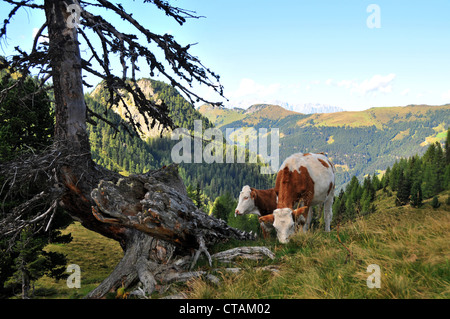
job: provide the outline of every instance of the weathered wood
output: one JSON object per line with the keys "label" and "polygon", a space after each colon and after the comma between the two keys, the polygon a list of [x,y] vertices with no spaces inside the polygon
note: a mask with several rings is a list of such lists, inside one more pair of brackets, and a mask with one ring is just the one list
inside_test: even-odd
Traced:
{"label": "weathered wood", "polygon": [[174,164],[145,175],[132,176],[121,179],[116,183],[109,181],[100,181],[98,187],[92,190],[91,196],[97,205],[91,209],[95,217],[100,221],[138,230],[154,237],[165,240],[179,247],[200,249],[201,252],[207,253],[204,246],[211,246],[217,243],[226,241],[232,238],[242,240],[254,240],[254,235],[228,226],[225,221],[210,216],[199,210],[188,197],[178,173],[178,166]]}
{"label": "weathered wood", "polygon": [[[228,226],[224,221],[212,217],[197,209],[187,194],[185,187],[178,173],[178,166],[174,164],[148,173],[144,175],[134,175],[116,180],[100,180],[97,187],[91,191],[90,197],[95,205],[92,206],[92,215],[101,223],[127,229],[128,239],[125,249],[124,257],[111,274],[102,284],[89,294],[88,298],[102,298],[106,293],[114,291],[122,285],[128,287],[139,281],[144,285],[134,293],[149,297],[158,285],[167,285],[174,281],[185,281],[191,278],[203,275],[213,281],[217,281],[214,276],[206,272],[186,271],[195,265],[201,253],[205,254],[211,263],[211,257],[208,251],[208,247],[232,238],[242,240],[255,239],[254,235]],[[247,251],[247,255],[251,255],[252,251]]]}
{"label": "weathered wood", "polygon": [[274,253],[266,247],[262,246],[252,246],[248,247],[238,247],[234,248],[214,254],[210,257],[221,262],[232,262],[236,260],[240,259],[257,260],[255,261],[261,260],[265,258],[269,258],[273,260],[275,257]]}

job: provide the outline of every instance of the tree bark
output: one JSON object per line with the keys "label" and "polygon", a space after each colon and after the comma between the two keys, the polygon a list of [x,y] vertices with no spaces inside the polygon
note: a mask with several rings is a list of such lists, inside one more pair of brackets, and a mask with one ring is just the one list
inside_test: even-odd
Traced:
{"label": "tree bark", "polygon": [[54,147],[59,150],[64,161],[57,169],[56,176],[57,181],[66,189],[59,204],[87,228],[108,237],[119,241],[123,247],[127,238],[122,228],[100,223],[91,215],[92,200],[89,195],[93,185],[97,185],[98,179],[117,180],[120,176],[95,165],[91,157],[89,141],[86,126],[86,107],[84,99],[81,65],[81,59],[76,27],[70,27],[67,22],[71,14],[67,9],[70,4],[80,5],[78,1],[45,0],[45,11],[49,35],[49,55],[51,63],[51,68],[55,99],[55,138]]}
{"label": "tree bark", "polygon": [[66,23],[71,16],[71,12],[68,12],[68,6],[72,4],[79,5],[79,1],[69,1],[45,0],[45,10],[49,35],[49,49],[48,53],[50,57],[54,90],[56,110],[56,116],[55,135],[58,140],[76,145],[85,152],[90,150],[86,132],[86,107],[84,99],[83,86],[81,70],[81,58],[79,49],[79,45],[76,27],[71,27]]}

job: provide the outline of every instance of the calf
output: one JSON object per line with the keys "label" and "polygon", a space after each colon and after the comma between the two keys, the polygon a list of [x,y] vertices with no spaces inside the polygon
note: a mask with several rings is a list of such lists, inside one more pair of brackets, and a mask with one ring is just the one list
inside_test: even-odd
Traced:
{"label": "calf", "polygon": [[[247,185],[245,185],[240,193],[239,197],[239,201],[235,211],[235,216],[240,215],[251,214],[255,214],[259,216],[264,216],[272,213],[277,207],[277,196],[274,189],[261,190],[253,188]],[[266,238],[267,230],[263,222],[260,223],[264,238]]]}
{"label": "calf", "polygon": [[[312,207],[319,204],[324,203],[324,210],[325,230],[330,232],[330,225],[332,217],[332,205],[334,197],[334,191],[335,179],[334,168],[332,164],[325,155],[308,153],[304,154],[298,153],[292,155],[285,160],[281,166],[277,175],[275,189],[278,198],[277,205],[277,209],[273,212],[273,216],[268,215],[259,219],[262,221],[272,221],[277,233],[278,240],[283,243],[287,243],[289,236],[293,234],[295,221],[297,217],[306,219],[303,229],[305,231],[308,229],[312,218]],[[294,210],[294,204],[302,199],[305,206]]]}

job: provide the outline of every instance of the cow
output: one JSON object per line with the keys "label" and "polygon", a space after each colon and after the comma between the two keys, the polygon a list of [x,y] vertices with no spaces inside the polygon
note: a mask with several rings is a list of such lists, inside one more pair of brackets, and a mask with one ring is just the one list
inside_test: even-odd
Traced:
{"label": "cow", "polygon": [[[306,231],[309,227],[312,217],[312,207],[319,204],[324,204],[324,209],[325,231],[330,231],[330,225],[332,217],[332,206],[334,198],[335,176],[335,171],[333,165],[324,154],[304,153],[296,153],[287,158],[280,167],[277,175],[275,189],[277,196],[277,209],[271,214],[260,217],[260,222],[272,223],[277,232],[278,240],[283,243],[288,243],[289,237],[295,232],[295,224],[298,218],[303,224],[303,230]],[[303,201],[304,206],[296,209],[294,209],[295,202]]]}
{"label": "cow", "polygon": [[[277,196],[275,192],[274,188],[263,190],[253,188],[247,185],[245,185],[240,193],[239,197],[239,201],[237,206],[235,210],[235,218],[237,215],[254,214],[261,217],[272,213],[277,207]],[[266,238],[267,232],[268,230],[262,221],[260,223],[264,238]]]}

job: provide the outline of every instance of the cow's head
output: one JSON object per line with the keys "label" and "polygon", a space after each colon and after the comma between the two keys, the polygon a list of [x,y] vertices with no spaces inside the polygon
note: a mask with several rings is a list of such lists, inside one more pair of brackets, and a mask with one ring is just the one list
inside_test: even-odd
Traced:
{"label": "cow's head", "polygon": [[306,206],[293,210],[289,208],[281,208],[274,210],[273,214],[266,215],[259,218],[260,222],[267,223],[273,223],[274,228],[276,229],[277,235],[278,240],[282,243],[288,243],[289,237],[293,235],[295,231],[295,222],[298,221],[302,224],[304,224],[306,220],[306,216],[308,211],[308,207]]}
{"label": "cow's head", "polygon": [[254,200],[256,195],[256,192],[251,190],[250,186],[246,185],[247,186],[244,186],[239,196],[239,201],[237,206],[235,210],[235,216],[240,215],[248,214],[253,212],[256,208]]}

